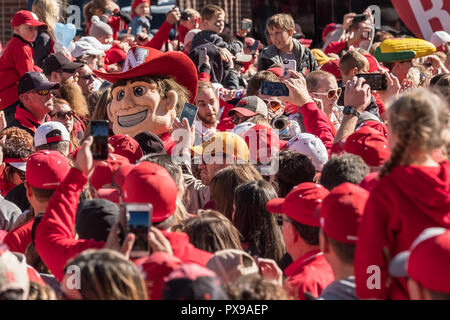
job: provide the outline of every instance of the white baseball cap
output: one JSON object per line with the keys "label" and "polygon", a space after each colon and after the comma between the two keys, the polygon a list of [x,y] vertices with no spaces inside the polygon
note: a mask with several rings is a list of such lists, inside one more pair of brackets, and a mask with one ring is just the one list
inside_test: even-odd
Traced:
{"label": "white baseball cap", "polygon": [[48,144],[53,142],[66,141],[70,141],[70,136],[66,128],[62,123],[54,121],[46,122],[37,128],[34,138],[34,146],[37,147]]}
{"label": "white baseball cap", "polygon": [[71,53],[72,57],[76,58],[80,57],[84,55],[100,55],[107,51],[111,48],[111,45],[105,45],[103,44],[94,37],[90,36],[85,36],[76,41],[74,50]]}
{"label": "white baseball cap", "polygon": [[328,153],[322,141],[316,136],[312,134],[308,133],[300,133],[294,137],[289,140],[286,146],[289,150],[304,154],[310,157],[314,166],[317,171],[321,171],[324,165],[328,160]]}
{"label": "white baseball cap", "polygon": [[435,31],[431,37],[430,42],[437,47],[445,43],[446,43],[450,42],[450,35],[445,31],[437,31],[436,33]]}
{"label": "white baseball cap", "polygon": [[24,255],[16,255],[9,251],[5,245],[0,245],[0,292],[4,292],[8,290],[22,290],[22,300],[26,300],[28,298],[29,290],[29,280],[27,270],[27,266]]}

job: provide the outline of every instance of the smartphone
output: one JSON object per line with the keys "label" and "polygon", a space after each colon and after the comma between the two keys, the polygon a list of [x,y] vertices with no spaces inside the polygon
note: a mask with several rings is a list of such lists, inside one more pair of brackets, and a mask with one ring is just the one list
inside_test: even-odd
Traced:
{"label": "smartphone", "polygon": [[109,125],[109,120],[91,120],[91,134],[93,137],[93,143],[91,147],[92,154],[94,160],[106,160],[108,157],[108,147]]}
{"label": "smartphone", "polygon": [[360,78],[364,78],[366,80],[365,83],[366,83],[370,86],[371,90],[376,90],[380,91],[388,89],[387,88],[387,78],[386,74],[382,73],[369,73],[367,74],[356,74],[356,77]]}
{"label": "smartphone", "polygon": [[284,84],[280,82],[275,82],[263,81],[262,83],[261,90],[261,94],[271,96],[289,96],[289,91],[285,84]]}
{"label": "smartphone", "polygon": [[253,58],[254,57],[250,54],[245,54],[237,53],[236,56],[236,62],[245,63],[246,63],[250,62]]}
{"label": "smartphone", "polygon": [[249,54],[254,55],[257,51],[259,47],[260,43],[260,41],[259,40],[256,40],[253,45],[251,49],[251,53]]}
{"label": "smartphone", "polygon": [[362,22],[366,20],[367,20],[367,18],[365,14],[357,14],[359,15],[355,15],[352,21],[353,23],[357,23]]}
{"label": "smartphone", "polygon": [[282,76],[284,77],[288,77],[289,73],[288,74],[287,70],[291,70],[296,71],[296,60],[284,60],[282,64]]}
{"label": "smartphone", "polygon": [[250,31],[252,27],[252,22],[244,21],[242,21],[241,29],[243,30]]}
{"label": "smartphone", "polygon": [[130,254],[130,258],[141,258],[139,257],[149,256],[148,233],[152,224],[152,214],[153,208],[151,204],[135,203],[120,203],[120,214],[119,221],[123,234],[123,240],[127,234],[132,232],[135,236],[135,241],[132,250]]}
{"label": "smartphone", "polygon": [[203,65],[206,59],[207,52],[207,48],[201,48],[199,51],[199,62],[198,67],[202,66],[202,63]]}
{"label": "smartphone", "polygon": [[181,123],[184,117],[188,119],[189,126],[192,127],[198,111],[198,107],[194,105],[188,103],[184,103],[183,108],[182,110],[179,119]]}

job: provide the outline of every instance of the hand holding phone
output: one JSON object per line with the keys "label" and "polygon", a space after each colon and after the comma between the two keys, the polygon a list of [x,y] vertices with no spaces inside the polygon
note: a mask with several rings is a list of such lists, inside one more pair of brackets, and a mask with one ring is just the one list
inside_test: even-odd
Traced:
{"label": "hand holding phone", "polygon": [[120,238],[124,239],[128,233],[133,233],[135,236],[134,244],[130,254],[130,258],[137,258],[149,255],[148,234],[152,225],[152,214],[153,208],[151,204],[135,203],[120,203],[120,213],[119,220],[121,229],[123,234]]}
{"label": "hand holding phone", "polygon": [[259,40],[256,40],[253,45],[251,49],[251,53],[249,54],[254,55],[257,51],[259,47],[260,43],[260,41]]}
{"label": "hand holding phone", "polygon": [[250,31],[252,27],[252,23],[251,21],[243,20],[241,25],[241,29],[244,31]]}
{"label": "hand holding phone", "polygon": [[369,85],[371,89],[371,90],[375,90],[382,91],[387,89],[387,78],[386,74],[382,73],[370,73],[366,74],[356,74],[355,76],[359,78],[363,78],[367,81],[364,82]]}
{"label": "hand holding phone", "polygon": [[188,103],[184,103],[183,108],[180,114],[179,120],[182,122],[183,118],[187,118],[189,125],[189,127],[193,128],[192,127],[198,111],[198,107],[194,105]]}
{"label": "hand holding phone", "polygon": [[296,71],[296,60],[284,60],[282,64],[282,77],[287,78],[289,77],[289,73],[286,71],[291,70]]}
{"label": "hand holding phone", "polygon": [[91,146],[91,150],[92,154],[94,160],[107,160],[109,152],[108,148],[109,126],[109,122],[106,120],[91,120],[91,134],[93,137],[93,142]]}

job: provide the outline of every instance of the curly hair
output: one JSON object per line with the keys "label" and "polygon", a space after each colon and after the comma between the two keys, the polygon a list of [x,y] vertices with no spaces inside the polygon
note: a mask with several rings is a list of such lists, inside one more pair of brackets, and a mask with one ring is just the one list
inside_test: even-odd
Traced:
{"label": "curly hair", "polygon": [[263,278],[261,275],[257,274],[255,275],[245,275],[240,277],[235,281],[226,287],[227,294],[230,300],[292,300],[292,298],[284,288],[276,285]]}
{"label": "curly hair", "polygon": [[34,144],[33,137],[30,133],[25,130],[18,127],[11,127],[3,129],[0,133],[0,143],[9,143],[17,148],[21,148],[32,149]]}
{"label": "curly hair", "polygon": [[388,124],[390,128],[390,132],[397,135],[397,141],[391,153],[391,157],[384,165],[378,174],[380,178],[386,176],[398,165],[407,165],[413,162],[416,152],[430,153],[439,148],[450,146],[450,135],[449,110],[446,101],[436,94],[429,90],[421,88],[402,95],[399,99],[392,104],[388,110]]}

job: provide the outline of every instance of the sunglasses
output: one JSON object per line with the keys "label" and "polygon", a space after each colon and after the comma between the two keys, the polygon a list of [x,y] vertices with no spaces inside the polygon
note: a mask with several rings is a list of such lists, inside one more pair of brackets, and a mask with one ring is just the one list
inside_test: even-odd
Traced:
{"label": "sunglasses", "polygon": [[37,90],[33,92],[41,96],[45,96],[49,94],[51,91],[49,90]]}
{"label": "sunglasses", "polygon": [[248,117],[241,117],[243,118],[235,116],[231,118],[232,123],[235,125],[241,124],[242,123],[248,120],[250,118]]}
{"label": "sunglasses", "polygon": [[266,104],[272,111],[276,111],[280,109],[281,108],[281,104],[280,102],[271,100],[272,101],[267,100],[263,100]]}
{"label": "sunglasses", "polygon": [[337,95],[337,97],[341,97],[340,96],[342,92],[342,89],[340,88],[336,88],[338,89],[330,89],[327,93],[313,92],[313,94],[320,95],[327,95],[327,98],[330,99],[331,99]]}
{"label": "sunglasses", "polygon": [[63,120],[67,118],[73,118],[73,117],[75,114],[75,112],[71,110],[72,111],[64,112],[60,111],[53,113],[48,114],[52,117],[56,117],[55,116],[59,119]]}
{"label": "sunglasses", "polygon": [[95,78],[94,74],[87,74],[89,75],[81,76],[79,77],[86,80],[90,80],[94,78]]}

